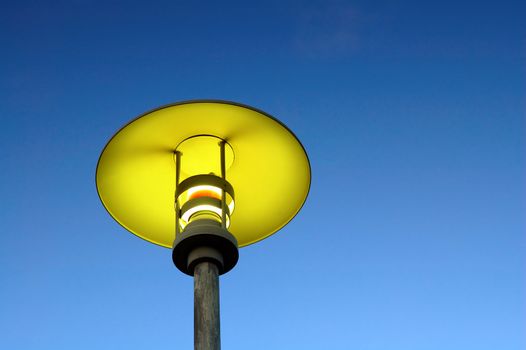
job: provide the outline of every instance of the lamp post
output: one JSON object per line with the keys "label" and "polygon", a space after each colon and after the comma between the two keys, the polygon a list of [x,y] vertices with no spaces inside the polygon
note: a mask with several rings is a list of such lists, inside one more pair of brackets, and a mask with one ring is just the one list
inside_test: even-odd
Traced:
{"label": "lamp post", "polygon": [[271,235],[288,223],[298,212],[306,199],[310,186],[310,164],[303,146],[288,128],[270,115],[251,107],[231,102],[214,100],[195,100],[169,105],[143,114],[120,129],[108,142],[100,156],[96,172],[97,191],[105,208],[116,221],[132,233],[152,243],[172,249],[172,261],[181,272],[194,277],[194,337],[195,349],[220,349],[219,304],[219,276],[231,270],[238,261],[238,248],[254,243]]}

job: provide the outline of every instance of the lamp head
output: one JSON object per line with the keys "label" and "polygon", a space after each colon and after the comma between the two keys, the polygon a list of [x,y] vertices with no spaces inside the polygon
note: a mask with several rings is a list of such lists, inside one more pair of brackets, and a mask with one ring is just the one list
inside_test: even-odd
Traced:
{"label": "lamp head", "polygon": [[[144,114],[121,128],[110,140],[102,152],[97,166],[96,181],[99,196],[104,206],[115,220],[132,233],[155,244],[170,248],[177,247],[185,237],[195,237],[206,228],[225,239],[226,244],[242,247],[266,238],[286,225],[298,212],[306,199],[310,186],[310,164],[304,148],[293,133],[283,124],[266,113],[251,107],[231,102],[211,100],[200,100],[183,102],[163,107]],[[175,254],[180,250],[174,248],[174,262],[179,259]],[[187,267],[192,252],[187,252]],[[221,244],[210,247],[217,250]],[[200,241],[193,238],[188,242]]]}

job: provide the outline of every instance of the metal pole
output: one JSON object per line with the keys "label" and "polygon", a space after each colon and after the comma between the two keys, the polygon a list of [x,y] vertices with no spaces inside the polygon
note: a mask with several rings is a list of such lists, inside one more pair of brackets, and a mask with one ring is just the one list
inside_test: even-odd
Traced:
{"label": "metal pole", "polygon": [[218,268],[215,263],[204,261],[196,265],[194,271],[194,350],[220,350],[220,326],[219,303],[219,285]]}
{"label": "metal pole", "polygon": [[[224,181],[226,181],[226,175],[225,154],[225,141],[220,142],[220,152],[221,176]],[[222,208],[221,207],[222,219],[222,226],[225,230],[227,229],[226,216],[226,191],[224,187],[222,190],[221,202]]]}

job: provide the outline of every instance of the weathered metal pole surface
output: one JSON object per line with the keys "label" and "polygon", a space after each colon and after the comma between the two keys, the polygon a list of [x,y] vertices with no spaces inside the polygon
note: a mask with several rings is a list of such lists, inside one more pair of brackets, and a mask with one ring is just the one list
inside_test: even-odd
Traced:
{"label": "weathered metal pole surface", "polygon": [[219,286],[218,267],[213,262],[201,262],[196,265],[194,271],[194,350],[220,350],[220,325],[219,302]]}

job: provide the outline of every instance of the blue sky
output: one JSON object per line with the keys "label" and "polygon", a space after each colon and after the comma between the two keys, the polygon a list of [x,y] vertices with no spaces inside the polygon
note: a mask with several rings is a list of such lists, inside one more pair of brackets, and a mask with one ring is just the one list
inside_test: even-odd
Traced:
{"label": "blue sky", "polygon": [[311,193],[301,213],[277,235],[241,250],[237,268],[221,278],[222,347],[226,349],[523,350],[526,346],[526,265],[525,178],[526,44],[523,1],[413,1],[304,1],[226,2],[152,1],[3,1],[0,13],[0,78],[1,156],[0,265],[0,349],[190,349],[193,342],[193,281],[172,265],[170,251],[147,243],[124,231],[105,211],[97,197],[94,181],[95,164],[104,145],[117,129],[141,113],[164,104],[195,98],[227,99],[251,105],[278,117],[298,135],[310,156],[313,174]]}

